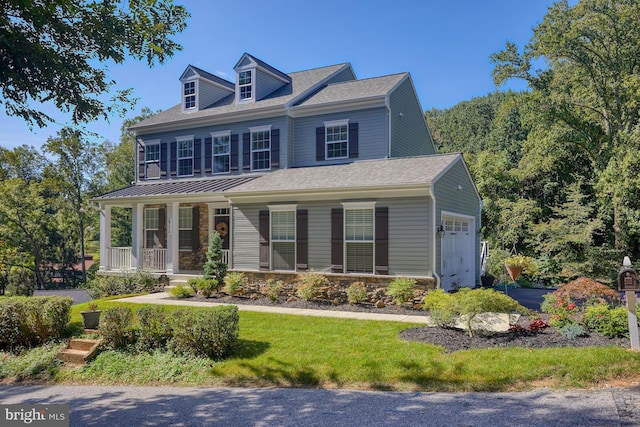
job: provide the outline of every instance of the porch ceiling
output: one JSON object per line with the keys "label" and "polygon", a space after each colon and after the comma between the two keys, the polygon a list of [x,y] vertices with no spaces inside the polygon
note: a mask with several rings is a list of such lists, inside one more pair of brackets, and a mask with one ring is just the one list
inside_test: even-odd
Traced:
{"label": "porch ceiling", "polygon": [[223,192],[238,185],[246,183],[258,177],[256,176],[240,176],[242,177],[220,178],[193,180],[163,181],[134,185],[117,190],[96,197],[92,200],[99,201],[103,201],[129,199],[151,196],[166,196],[187,195],[217,193]]}

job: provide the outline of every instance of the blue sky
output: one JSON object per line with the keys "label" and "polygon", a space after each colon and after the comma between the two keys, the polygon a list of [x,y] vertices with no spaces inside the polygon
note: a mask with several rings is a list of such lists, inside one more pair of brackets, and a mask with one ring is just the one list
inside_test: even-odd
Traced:
{"label": "blue sky", "polygon": [[[359,79],[407,71],[411,74],[424,110],[450,107],[462,101],[494,91],[489,54],[502,50],[507,40],[516,42],[520,47],[529,41],[534,26],[541,21],[552,0],[461,0],[457,1],[411,0],[336,1],[248,0],[228,2],[201,0],[173,0],[185,5],[192,15],[185,31],[175,38],[185,48],[164,64],[149,69],[145,63],[128,59],[123,65],[109,65],[109,74],[117,83],[117,88],[132,88],[139,101],[128,117],[134,116],[145,106],[155,109],[167,109],[179,102],[179,77],[189,63],[233,81],[233,66],[245,51],[285,72],[290,72],[350,61]],[[4,110],[0,110],[0,147],[11,148],[24,144],[38,147],[57,132],[69,118],[49,106],[44,106],[45,111],[56,118],[56,124],[31,130],[22,120],[6,116]],[[113,142],[119,141],[122,118],[114,115],[109,123],[102,121],[88,124],[86,128]],[[514,89],[524,89],[523,84],[510,84]]]}

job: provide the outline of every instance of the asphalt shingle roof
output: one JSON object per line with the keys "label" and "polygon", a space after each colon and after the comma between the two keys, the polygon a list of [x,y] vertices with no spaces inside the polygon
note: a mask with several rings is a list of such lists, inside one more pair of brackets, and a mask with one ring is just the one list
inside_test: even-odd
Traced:
{"label": "asphalt shingle roof", "polygon": [[188,65],[192,68],[199,74],[203,77],[207,79],[222,85],[231,89],[235,91],[235,84],[224,79],[218,76],[212,74],[193,65]]}
{"label": "asphalt shingle roof", "polygon": [[188,195],[193,194],[219,193],[257,178],[256,176],[239,176],[235,177],[215,178],[199,180],[187,180],[161,181],[150,183],[138,184],[117,190],[96,197],[93,199],[99,201],[104,200],[121,199],[152,196]]}
{"label": "asphalt shingle roof", "polygon": [[331,84],[328,85],[313,95],[297,105],[305,106],[344,101],[387,95],[408,73],[400,73],[396,74],[359,80],[354,80]]}
{"label": "asphalt shingle roof", "polygon": [[420,184],[430,184],[448,167],[462,157],[459,153],[450,154],[423,156],[366,161],[359,161],[344,165],[324,166],[284,169],[266,174],[255,179],[229,189],[225,193],[231,195],[238,193],[285,191],[325,190],[344,188],[364,188]]}

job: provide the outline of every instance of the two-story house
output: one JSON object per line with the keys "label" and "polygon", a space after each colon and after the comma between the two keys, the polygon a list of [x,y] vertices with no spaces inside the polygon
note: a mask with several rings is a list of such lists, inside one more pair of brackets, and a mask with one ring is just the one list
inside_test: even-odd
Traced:
{"label": "two-story house", "polygon": [[[481,201],[461,154],[437,155],[410,74],[402,73],[358,80],[350,64],[345,63],[286,74],[245,52],[235,66],[235,81],[228,81],[190,65],[180,77],[180,104],[132,126],[138,144],[136,181],[132,186],[97,197],[101,213],[100,270],[107,271],[142,269],[169,274],[202,273],[209,234],[216,229],[223,237],[226,260],[230,269],[238,271],[302,272],[311,270],[337,275],[385,275],[433,278],[444,287],[473,286],[479,279],[479,238]],[[117,248],[111,246],[111,207],[132,208],[132,247]]]}

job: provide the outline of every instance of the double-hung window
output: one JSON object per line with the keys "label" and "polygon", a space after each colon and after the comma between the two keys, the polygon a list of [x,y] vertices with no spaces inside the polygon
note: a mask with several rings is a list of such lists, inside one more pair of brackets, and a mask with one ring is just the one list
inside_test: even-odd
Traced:
{"label": "double-hung window", "polygon": [[179,249],[192,249],[193,245],[192,237],[193,235],[193,207],[179,207],[179,219],[178,223],[179,233]]}
{"label": "double-hung window", "polygon": [[194,142],[192,136],[188,139],[177,139],[177,172],[178,176],[189,176],[193,175],[194,151]]}
{"label": "double-hung window", "polygon": [[161,227],[160,222],[159,208],[146,208],[144,212],[145,232],[145,248],[153,248],[162,247],[162,242],[159,241],[159,232]]}
{"label": "double-hung window", "polygon": [[183,84],[183,89],[184,109],[190,109],[195,108],[196,104],[196,96],[195,81],[190,81],[192,82],[187,82]]}
{"label": "double-hung window", "polygon": [[269,170],[271,166],[271,161],[270,157],[271,153],[271,126],[255,128],[250,128],[251,136],[251,170],[259,171],[260,170]]}
{"label": "double-hung window", "polygon": [[239,101],[248,100],[253,99],[252,73],[249,69],[249,71],[244,71],[239,73],[238,75]]}
{"label": "double-hung window", "polygon": [[145,174],[146,178],[160,178],[160,143],[154,143],[152,144],[148,143],[145,147]]}
{"label": "double-hung window", "polygon": [[226,132],[216,133],[212,133],[213,167],[213,173],[215,174],[230,173],[230,131]]}
{"label": "double-hung window", "polygon": [[295,206],[270,206],[271,236],[271,259],[272,261],[271,270],[295,270],[296,264],[296,210]]}
{"label": "double-hung window", "polygon": [[348,158],[348,120],[342,120],[340,121],[325,122],[325,159],[337,159]]}
{"label": "double-hung window", "polygon": [[345,247],[346,271],[352,273],[373,273],[374,267],[374,246],[375,242],[374,229],[374,204],[344,204],[345,232],[344,231]]}

